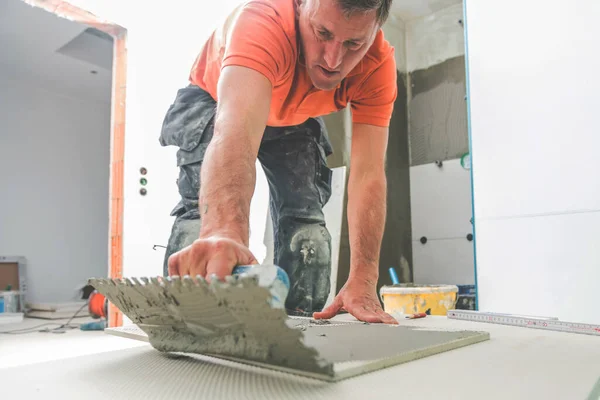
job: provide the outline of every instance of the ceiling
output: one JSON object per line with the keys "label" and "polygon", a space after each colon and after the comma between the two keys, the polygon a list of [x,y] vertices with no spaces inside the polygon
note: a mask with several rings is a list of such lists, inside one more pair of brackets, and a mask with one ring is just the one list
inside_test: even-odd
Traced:
{"label": "ceiling", "polygon": [[[14,79],[30,81],[45,87],[72,95],[90,98],[102,102],[110,102],[112,51],[112,38],[87,26],[59,17],[42,9],[31,6],[20,0],[0,0],[0,75]],[[406,21],[425,16],[453,5],[461,3],[463,0],[394,0],[392,4],[392,18]]]}
{"label": "ceiling", "polygon": [[391,9],[391,13],[395,17],[400,19],[405,22],[416,18],[423,17],[456,4],[462,3],[462,0],[393,0]]}
{"label": "ceiling", "polygon": [[58,17],[51,13],[39,8],[33,7],[20,0],[0,0],[0,75],[17,80],[25,80],[65,94],[92,99],[106,103],[110,102],[112,67],[112,38],[99,31],[82,24]]}

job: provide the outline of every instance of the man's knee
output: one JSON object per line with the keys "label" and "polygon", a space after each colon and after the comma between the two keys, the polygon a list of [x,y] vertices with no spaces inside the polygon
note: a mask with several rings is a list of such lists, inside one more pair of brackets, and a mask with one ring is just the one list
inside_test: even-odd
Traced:
{"label": "man's knee", "polygon": [[330,291],[331,257],[331,236],[324,222],[310,222],[292,218],[283,218],[280,222],[276,253],[276,262],[289,274],[291,287],[286,303],[286,308],[291,312],[310,313],[321,310],[324,306]]}

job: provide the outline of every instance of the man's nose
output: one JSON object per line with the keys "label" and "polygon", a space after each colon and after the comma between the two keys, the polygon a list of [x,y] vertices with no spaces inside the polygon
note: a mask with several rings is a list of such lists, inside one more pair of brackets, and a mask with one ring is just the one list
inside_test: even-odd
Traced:
{"label": "man's nose", "polygon": [[342,61],[344,53],[344,49],[342,44],[338,42],[331,41],[326,43],[324,59],[326,63],[328,68],[332,70],[336,70],[340,65]]}

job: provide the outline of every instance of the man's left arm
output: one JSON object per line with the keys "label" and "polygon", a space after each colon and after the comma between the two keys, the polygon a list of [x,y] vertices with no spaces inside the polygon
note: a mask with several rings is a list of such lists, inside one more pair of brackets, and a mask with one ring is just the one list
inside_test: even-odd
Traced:
{"label": "man's left arm", "polygon": [[385,170],[385,157],[388,139],[388,128],[358,123],[353,123],[350,172],[348,184],[348,218],[351,261],[349,278],[330,306],[321,312],[313,314],[315,318],[330,318],[336,315],[339,310],[343,308],[359,320],[374,323],[398,323],[395,319],[383,311],[376,292],[379,270],[379,259],[386,215],[386,196],[387,188]]}

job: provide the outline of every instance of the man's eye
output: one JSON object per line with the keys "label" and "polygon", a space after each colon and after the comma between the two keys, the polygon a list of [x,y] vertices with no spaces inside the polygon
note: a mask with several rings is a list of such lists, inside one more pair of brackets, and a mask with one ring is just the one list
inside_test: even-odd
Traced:
{"label": "man's eye", "polygon": [[329,33],[325,31],[318,31],[319,36],[322,36],[320,37],[327,39],[325,38],[329,38]]}

